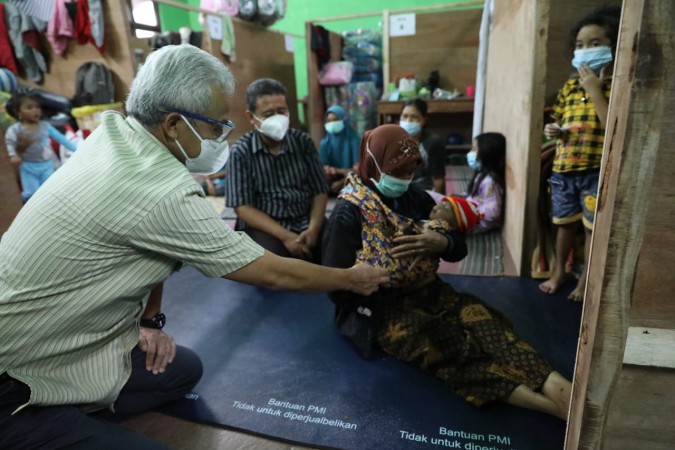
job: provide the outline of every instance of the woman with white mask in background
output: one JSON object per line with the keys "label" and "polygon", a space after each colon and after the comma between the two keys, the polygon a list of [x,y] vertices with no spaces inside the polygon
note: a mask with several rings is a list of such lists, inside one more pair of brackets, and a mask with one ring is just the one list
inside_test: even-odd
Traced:
{"label": "woman with white mask in background", "polygon": [[445,178],[445,165],[446,153],[444,144],[439,136],[425,129],[427,118],[427,103],[423,100],[418,98],[405,101],[401,114],[399,125],[418,141],[420,145],[420,151],[423,161],[414,174],[413,183],[425,190],[444,195],[446,191]]}

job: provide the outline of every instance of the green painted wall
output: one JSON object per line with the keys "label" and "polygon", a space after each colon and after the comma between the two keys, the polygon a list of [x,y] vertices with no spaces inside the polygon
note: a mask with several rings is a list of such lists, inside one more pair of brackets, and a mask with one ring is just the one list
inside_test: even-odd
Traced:
{"label": "green painted wall", "polygon": [[[376,28],[381,30],[382,12],[385,9],[391,10],[458,3],[466,0],[337,0],[333,1],[321,0],[287,0],[288,5],[286,16],[275,24],[271,28],[294,36],[294,50],[295,68],[298,100],[304,98],[308,93],[307,74],[306,43],[304,36],[306,21],[349,15],[369,13],[379,13],[375,16],[355,19],[322,22],[321,25],[332,31],[339,32],[361,28]],[[186,24],[195,30],[201,30],[198,20],[198,14],[160,4],[160,23],[163,30],[176,30]],[[195,6],[199,5],[199,0],[175,0]]]}

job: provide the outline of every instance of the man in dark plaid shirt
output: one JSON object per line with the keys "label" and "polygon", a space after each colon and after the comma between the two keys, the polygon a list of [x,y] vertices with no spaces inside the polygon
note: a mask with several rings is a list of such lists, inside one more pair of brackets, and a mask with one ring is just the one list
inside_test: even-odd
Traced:
{"label": "man in dark plaid shirt", "polygon": [[289,116],[285,87],[274,79],[258,79],[249,86],[246,93],[247,109],[246,114],[254,128],[239,139],[233,147],[228,163],[227,205],[234,208],[237,218],[235,229],[244,231],[263,247],[279,255],[318,261],[321,236],[324,222],[328,188],[316,148],[308,135],[298,130],[288,128]]}

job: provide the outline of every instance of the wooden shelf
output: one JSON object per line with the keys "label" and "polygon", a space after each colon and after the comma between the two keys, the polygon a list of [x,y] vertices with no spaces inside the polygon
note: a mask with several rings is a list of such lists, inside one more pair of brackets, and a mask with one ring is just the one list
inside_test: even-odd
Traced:
{"label": "wooden shelf", "polygon": [[[455,113],[473,113],[474,109],[474,98],[458,98],[450,100],[426,100],[429,115]],[[377,101],[377,111],[379,124],[387,123],[385,115],[399,116],[403,107],[405,100],[397,101]]]}
{"label": "wooden shelf", "polygon": [[454,153],[468,153],[471,149],[472,146],[469,144],[461,144],[459,145],[445,145],[445,147],[446,151]]}

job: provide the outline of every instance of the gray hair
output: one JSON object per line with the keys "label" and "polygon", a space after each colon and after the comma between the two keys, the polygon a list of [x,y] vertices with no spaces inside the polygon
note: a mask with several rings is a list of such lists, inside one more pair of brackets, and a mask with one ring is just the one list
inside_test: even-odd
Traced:
{"label": "gray hair", "polygon": [[212,55],[190,44],[165,46],[151,53],[139,70],[132,83],[126,102],[126,112],[146,127],[153,128],[163,120],[166,114],[159,109],[175,109],[198,114],[205,114],[211,106],[211,87],[222,89],[229,95],[233,95],[235,82],[231,72],[222,62]]}
{"label": "gray hair", "polygon": [[287,92],[282,83],[274,79],[268,78],[264,78],[253,81],[248,87],[246,91],[246,101],[248,110],[255,113],[258,98],[265,95],[282,95],[286,98]]}

